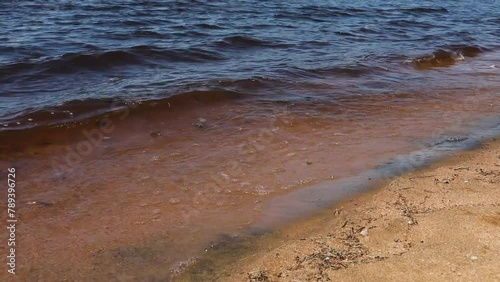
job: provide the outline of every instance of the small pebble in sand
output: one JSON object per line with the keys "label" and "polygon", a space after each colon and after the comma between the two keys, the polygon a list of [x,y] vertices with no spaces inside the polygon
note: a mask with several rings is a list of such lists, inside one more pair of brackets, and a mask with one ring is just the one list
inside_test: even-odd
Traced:
{"label": "small pebble in sand", "polygon": [[163,136],[163,133],[158,131],[159,132],[154,132],[150,133],[150,136],[154,138]]}
{"label": "small pebble in sand", "polygon": [[368,229],[364,228],[363,229],[360,233],[360,235],[364,237],[368,236]]}
{"label": "small pebble in sand", "polygon": [[203,128],[205,127],[206,119],[200,117],[199,119],[198,117],[197,123],[195,125],[199,128]]}
{"label": "small pebble in sand", "polygon": [[249,272],[247,275],[250,282],[265,282],[270,281],[269,275],[266,270],[262,271],[261,270],[257,271]]}
{"label": "small pebble in sand", "polygon": [[37,205],[48,206],[52,206],[52,203],[40,201],[30,201],[26,203],[29,205]]}
{"label": "small pebble in sand", "polygon": [[170,204],[174,205],[180,203],[180,200],[177,198],[171,198],[169,201]]}

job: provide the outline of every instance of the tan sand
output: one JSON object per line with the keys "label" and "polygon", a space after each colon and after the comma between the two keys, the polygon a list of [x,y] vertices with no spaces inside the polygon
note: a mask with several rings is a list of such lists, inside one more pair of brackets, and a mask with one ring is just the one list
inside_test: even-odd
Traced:
{"label": "tan sand", "polygon": [[236,250],[212,254],[212,263],[198,265],[198,271],[189,272],[178,280],[231,281],[500,281],[500,142],[493,141],[471,152],[460,152],[446,160],[419,171],[409,173],[393,180],[372,192],[347,201],[317,217],[290,226],[272,235],[255,240],[242,251]]}

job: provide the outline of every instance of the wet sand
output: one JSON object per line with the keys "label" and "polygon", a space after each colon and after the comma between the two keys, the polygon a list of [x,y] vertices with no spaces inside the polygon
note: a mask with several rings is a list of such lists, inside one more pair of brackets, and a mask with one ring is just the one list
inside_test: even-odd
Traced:
{"label": "wet sand", "polygon": [[496,281],[500,279],[499,253],[500,245],[500,158],[500,141],[494,140],[472,151],[456,153],[451,157],[421,170],[408,173],[387,182],[374,191],[346,200],[325,211],[320,215],[288,226],[271,234],[229,244],[213,250],[177,280],[182,281]]}

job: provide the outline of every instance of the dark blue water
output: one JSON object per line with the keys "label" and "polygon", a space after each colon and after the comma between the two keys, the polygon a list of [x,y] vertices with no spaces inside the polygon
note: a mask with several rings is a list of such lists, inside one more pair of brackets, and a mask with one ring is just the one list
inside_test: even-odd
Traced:
{"label": "dark blue water", "polygon": [[[25,117],[32,115],[29,122],[36,123],[37,113],[61,111],[57,119],[91,112],[103,106],[95,101],[119,97],[129,101],[159,99],[194,90],[211,91],[215,89],[236,91],[260,99],[288,100],[321,98],[326,94],[320,90],[336,88],[334,95],[366,95],[391,91],[398,87],[403,90],[418,88],[422,69],[453,64],[456,58],[470,57],[498,48],[500,32],[500,1],[296,1],[205,1],[59,0],[11,1],[5,0],[0,3],[0,119],[11,129],[17,121],[27,122]],[[421,64],[413,59],[421,58],[430,59]]]}

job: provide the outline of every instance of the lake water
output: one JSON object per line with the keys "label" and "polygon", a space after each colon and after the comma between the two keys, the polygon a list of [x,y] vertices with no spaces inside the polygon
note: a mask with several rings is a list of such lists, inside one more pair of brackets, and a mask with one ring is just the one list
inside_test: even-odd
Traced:
{"label": "lake water", "polygon": [[[24,261],[19,270],[23,279],[68,280],[96,279],[141,280],[170,279],[222,237],[239,237],[268,221],[265,230],[287,218],[300,218],[305,206],[318,208],[344,193],[347,180],[385,164],[396,157],[447,143],[454,148],[478,134],[497,134],[500,105],[500,1],[261,1],[202,1],[24,0],[0,2],[0,167],[14,166],[18,169],[19,209],[24,231],[18,235]],[[330,183],[312,198],[286,198],[321,184]],[[369,178],[360,184],[370,184]]]}

